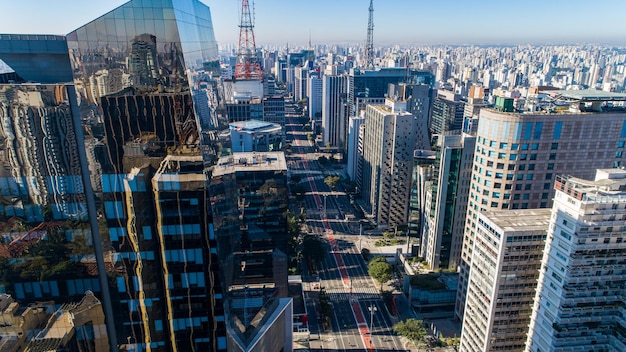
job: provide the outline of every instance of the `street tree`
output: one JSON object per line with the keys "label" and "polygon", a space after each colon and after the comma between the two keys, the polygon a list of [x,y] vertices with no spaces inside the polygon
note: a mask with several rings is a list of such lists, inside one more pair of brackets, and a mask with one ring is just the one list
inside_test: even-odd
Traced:
{"label": "street tree", "polygon": [[302,244],[303,250],[303,255],[309,259],[317,264],[323,260],[326,253],[326,249],[324,248],[324,244],[315,236],[308,235],[304,237]]}
{"label": "street tree", "polygon": [[368,271],[369,275],[379,282],[381,291],[382,293],[383,284],[388,281],[392,279],[393,275],[393,269],[391,265],[385,261],[377,261],[369,265]]}
{"label": "street tree", "polygon": [[332,175],[325,177],[324,182],[325,183],[333,190],[335,189],[341,178],[340,176]]}
{"label": "street tree", "polygon": [[427,333],[422,320],[418,320],[411,318],[405,321],[401,321],[397,323],[393,326],[393,330],[400,335],[403,336],[417,344],[424,341],[424,338]]}

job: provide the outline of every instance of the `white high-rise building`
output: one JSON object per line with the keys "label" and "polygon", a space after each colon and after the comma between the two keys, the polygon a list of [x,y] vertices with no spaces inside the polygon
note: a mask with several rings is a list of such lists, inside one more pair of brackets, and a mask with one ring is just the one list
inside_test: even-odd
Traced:
{"label": "white high-rise building", "polygon": [[308,108],[309,118],[312,120],[321,120],[322,108],[322,85],[322,78],[318,77],[318,75],[313,75],[308,78],[307,83],[308,104]]}
{"label": "white high-rise building", "polygon": [[348,143],[348,152],[347,173],[351,180],[356,182],[358,172],[360,168],[360,164],[362,156],[362,153],[359,152],[359,132],[362,126],[365,122],[365,117],[351,117],[349,120]]}
{"label": "white high-rise building", "polygon": [[481,109],[480,114],[466,219],[455,314],[458,319],[462,319],[475,235],[478,224],[478,215],[482,212],[503,209],[519,209],[548,208],[552,206],[554,180],[557,173],[592,179],[596,168],[618,168],[625,165],[626,133],[626,114],[622,110],[599,106],[607,99],[626,99],[626,94],[600,92],[601,96],[595,91],[553,91],[549,93],[571,102],[570,110],[557,113],[551,112],[514,113],[497,111],[493,109]]}
{"label": "white high-rise building", "polygon": [[626,232],[626,171],[619,169],[598,170],[594,181],[570,177],[558,177],[555,183],[556,192],[528,335],[526,351],[532,352],[589,351],[626,352],[626,243],[624,239]]}
{"label": "white high-rise building", "polygon": [[547,209],[530,209],[528,210],[504,210],[481,213],[478,218],[478,225],[475,237],[464,319],[459,351],[464,352],[499,351],[506,352],[523,351],[526,340],[526,335],[531,313],[551,211]]}
{"label": "white high-rise building", "polygon": [[322,134],[324,144],[329,143],[333,147],[343,147],[346,142],[347,134],[347,119],[346,115],[347,101],[347,90],[348,80],[347,76],[326,76],[323,78],[322,95]]}

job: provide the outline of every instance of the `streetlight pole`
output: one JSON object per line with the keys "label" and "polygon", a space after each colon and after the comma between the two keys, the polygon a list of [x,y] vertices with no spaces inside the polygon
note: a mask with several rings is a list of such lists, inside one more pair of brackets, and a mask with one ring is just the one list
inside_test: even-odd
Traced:
{"label": "streetlight pole", "polygon": [[373,304],[368,307],[370,312],[370,334],[372,333],[373,329],[373,320],[374,312],[378,311],[377,310],[377,307]]}

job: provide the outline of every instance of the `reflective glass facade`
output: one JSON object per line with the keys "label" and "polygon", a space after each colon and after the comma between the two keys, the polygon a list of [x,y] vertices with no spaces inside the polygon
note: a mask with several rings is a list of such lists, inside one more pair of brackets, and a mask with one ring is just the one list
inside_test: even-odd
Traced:
{"label": "reflective glass facade", "polygon": [[102,291],[98,276],[93,246],[93,238],[88,219],[87,203],[78,146],[80,139],[76,132],[76,119],[72,112],[72,101],[74,92],[72,86],[63,85],[7,84],[0,87],[0,291],[8,293],[23,303],[46,300],[61,302],[68,300],[80,300],[85,291],[90,290],[97,294]]}
{"label": "reflective glass facade", "polygon": [[193,351],[226,350],[223,306],[216,271],[215,243],[210,234],[211,212],[205,204],[206,194],[204,167],[213,163],[219,151],[215,141],[218,127],[227,128],[226,121],[218,121],[215,112],[219,99],[218,57],[209,8],[196,0],[133,0],[68,34],[67,41],[84,136],[91,185],[94,189],[95,215],[102,242],[102,253],[112,304],[112,312],[119,349],[140,351]]}

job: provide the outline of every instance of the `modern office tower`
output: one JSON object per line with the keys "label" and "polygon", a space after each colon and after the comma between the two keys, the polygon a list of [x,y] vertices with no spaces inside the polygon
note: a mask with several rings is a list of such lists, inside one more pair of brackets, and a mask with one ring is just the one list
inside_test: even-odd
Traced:
{"label": "modern office tower", "polygon": [[210,185],[215,237],[218,243],[217,252],[222,269],[220,273],[222,278],[227,324],[229,351],[239,351],[258,350],[258,346],[267,351],[290,350],[291,334],[284,331],[287,325],[291,331],[290,300],[283,300],[288,297],[287,263],[290,252],[285,213],[287,209],[287,169],[284,153],[280,152],[265,153],[236,153],[227,157],[220,158],[212,173]]}
{"label": "modern office tower", "polygon": [[284,145],[284,135],[282,126],[272,123],[255,120],[250,120],[229,124],[232,149],[232,153],[247,152],[272,152],[281,151]]}
{"label": "modern office tower", "polygon": [[264,108],[262,99],[258,96],[252,96],[250,92],[235,91],[230,101],[225,104],[229,123],[250,120],[263,120],[263,112]]}
{"label": "modern office tower", "polygon": [[263,97],[262,103],[263,107],[263,121],[276,124],[283,126],[285,125],[285,97],[278,95],[268,96]]}
{"label": "modern office tower", "polygon": [[482,109],[480,115],[464,239],[456,311],[457,318],[462,319],[471,254],[477,223],[478,213],[486,210],[547,208],[551,206],[551,200],[554,196],[553,183],[556,174],[572,175],[576,177],[591,178],[597,168],[623,167],[623,151],[626,140],[626,113],[619,107],[612,108],[603,102],[622,101],[626,99],[626,94],[593,91],[551,91],[557,102],[570,102],[570,109],[557,113],[551,112],[506,113],[490,109]]}
{"label": "modern office tower", "polygon": [[357,175],[361,176],[362,166],[362,159],[363,155],[359,151],[359,133],[365,122],[365,117],[352,117],[349,119],[348,138],[348,151],[347,172],[351,181],[356,182],[357,178]]}
{"label": "modern office tower", "polygon": [[450,131],[462,130],[463,125],[464,103],[461,99],[460,95],[453,92],[439,89],[437,92],[437,96],[433,101],[431,117],[429,121],[429,127],[432,134],[444,134]]}
{"label": "modern office tower", "polygon": [[346,147],[347,139],[347,129],[348,117],[346,109],[347,105],[347,88],[348,80],[347,76],[327,76],[323,77],[322,100],[322,121],[323,143],[329,143],[333,147],[342,148]]}
{"label": "modern office tower", "polygon": [[459,265],[463,240],[465,218],[470,181],[476,138],[470,135],[464,134],[460,135],[439,135],[436,149],[437,160],[433,168],[433,177],[426,191],[423,212],[424,226],[421,233],[421,255],[432,270],[451,270],[456,271]]}
{"label": "modern office tower", "polygon": [[348,116],[357,116],[357,107],[354,105],[359,97],[368,98],[383,98],[388,91],[388,85],[391,83],[395,84],[400,82],[413,83],[432,84],[434,79],[432,73],[428,71],[422,71],[406,68],[381,68],[374,71],[354,69],[350,71],[349,78],[348,99],[351,104]]}
{"label": "modern office tower", "polygon": [[311,120],[321,120],[322,113],[323,85],[323,79],[320,77],[318,72],[317,72],[308,78],[307,84],[308,84],[307,90],[308,98],[308,113]]}
{"label": "modern office tower", "polygon": [[408,230],[408,238],[416,238],[421,249],[421,237],[422,231],[425,226],[424,210],[426,202],[426,193],[430,186],[429,182],[433,180],[433,166],[436,162],[436,152],[431,150],[414,150],[413,172],[409,205]]}
{"label": "modern office tower", "polygon": [[413,153],[419,143],[415,132],[418,128],[416,118],[406,111],[406,103],[398,102],[387,99],[386,105],[374,106],[368,104],[365,116],[365,131],[363,139],[364,150],[363,155],[363,178],[361,190],[361,195],[365,201],[367,211],[372,214],[377,224],[382,227],[406,224],[407,220],[411,181],[411,174],[413,167]]}
{"label": "modern office tower", "polygon": [[479,214],[478,223],[473,249],[472,268],[469,281],[463,328],[459,350],[464,352],[487,351],[523,351],[535,293],[551,211],[547,209],[530,209],[526,210],[511,210],[489,211]]}
{"label": "modern office tower", "polygon": [[287,61],[283,58],[279,58],[281,59],[277,59],[274,65],[274,74],[278,83],[285,83],[286,81],[286,75]]}
{"label": "modern office tower", "polygon": [[298,101],[307,97],[308,96],[307,85],[307,79],[310,71],[308,67],[295,67],[294,70],[295,74],[294,85],[294,101]]}
{"label": "modern office tower", "polygon": [[[68,34],[69,56],[79,103],[84,138],[90,170],[97,173],[92,177],[96,205],[89,210],[91,225],[103,238],[92,242],[103,246],[95,258],[100,276],[107,280],[101,286],[110,288],[113,308],[106,321],[114,325],[108,332],[117,338],[111,344],[125,349],[161,351],[226,350],[226,332],[221,305],[214,303],[221,290],[215,274],[217,267],[210,254],[216,244],[211,242],[206,224],[210,222],[210,214],[204,202],[208,193],[203,182],[193,183],[193,191],[184,179],[192,172],[172,157],[198,157],[206,165],[212,165],[220,154],[215,127],[227,125],[215,117],[215,108],[220,100],[219,79],[212,70],[220,65],[209,8],[196,0],[155,1],[133,0]],[[124,89],[102,96],[93,96],[92,82],[104,70],[122,70]],[[195,178],[205,174],[197,161],[193,165]],[[74,286],[81,291],[88,287]]]}
{"label": "modern office tower", "polygon": [[624,301],[626,294],[626,244],[623,240],[626,215],[626,171],[619,169],[598,170],[594,180],[563,176],[557,177],[554,187],[556,191],[543,258],[525,351],[604,351],[617,352],[626,350],[626,327]]}

